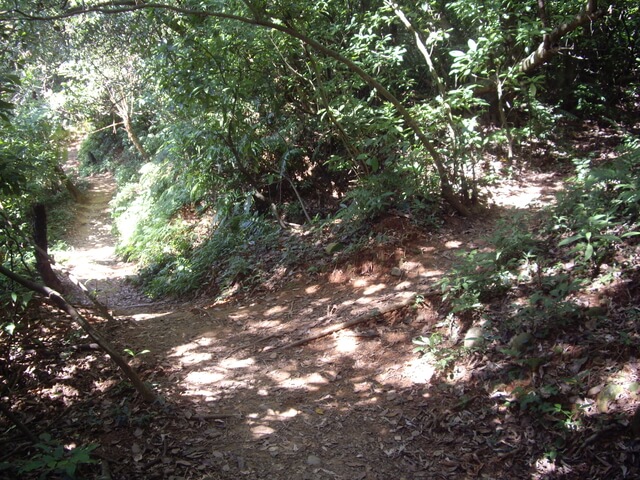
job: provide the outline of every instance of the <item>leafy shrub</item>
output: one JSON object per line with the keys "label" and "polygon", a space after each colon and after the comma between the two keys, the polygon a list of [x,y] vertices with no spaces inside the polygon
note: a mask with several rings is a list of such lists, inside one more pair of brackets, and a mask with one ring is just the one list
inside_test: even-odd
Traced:
{"label": "leafy shrub", "polygon": [[443,299],[451,302],[453,313],[468,311],[482,308],[483,304],[507,292],[520,281],[531,278],[531,270],[536,268],[534,260],[539,250],[538,242],[529,231],[522,229],[522,225],[527,223],[520,218],[516,217],[509,221],[502,222],[490,239],[492,246],[484,250],[474,249],[461,255],[458,262],[445,277],[437,282],[444,294]]}
{"label": "leafy shrub", "polygon": [[35,445],[36,453],[30,456],[28,460],[21,461],[16,465],[5,464],[1,465],[1,469],[9,470],[17,467],[17,473],[20,475],[31,473],[39,473],[40,478],[52,478],[52,475],[57,475],[62,474],[66,478],[71,479],[82,478],[78,476],[78,467],[97,462],[91,458],[91,452],[99,446],[94,443],[83,447],[67,448],[57,440],[52,440],[51,435],[45,433],[40,435],[40,442]]}
{"label": "leafy shrub", "polygon": [[559,198],[553,217],[552,231],[561,238],[559,246],[572,246],[571,253],[579,265],[592,266],[596,274],[601,265],[611,259],[617,246],[622,240],[639,235],[638,224],[640,209],[640,149],[636,149],[605,165],[592,167],[589,161],[581,160],[576,161],[577,174],[571,181],[570,186]]}
{"label": "leafy shrub", "polygon": [[128,180],[134,175],[139,165],[137,156],[131,149],[125,133],[121,128],[114,133],[110,127],[105,129],[100,129],[88,135],[83,141],[78,152],[78,157],[81,173],[87,175],[98,172],[113,171],[120,177],[121,182]]}
{"label": "leafy shrub", "polygon": [[420,223],[433,223],[433,216],[438,212],[436,185],[429,183],[428,176],[418,164],[403,163],[390,165],[378,174],[362,178],[357,186],[350,191],[343,200],[342,204],[343,208],[337,213],[335,217],[353,222],[353,226],[360,225],[394,208],[412,214],[411,216]]}
{"label": "leafy shrub", "polygon": [[[577,161],[577,174],[570,182],[570,186],[559,196],[557,205],[549,210],[547,228],[540,231],[541,235],[548,234],[548,239],[536,238],[528,229],[526,219],[520,218],[500,224],[490,241],[490,247],[483,250],[476,249],[461,255],[460,260],[439,283],[445,299],[450,302],[453,313],[480,309],[494,298],[504,295],[517,287],[527,297],[519,302],[512,319],[520,328],[527,323],[534,331],[552,324],[563,325],[580,318],[580,308],[570,297],[588,283],[587,273],[598,274],[603,262],[615,262],[618,249],[639,235],[638,221],[640,212],[640,149],[635,149],[610,163],[592,168],[588,161]],[[552,248],[542,249],[544,243]]]}

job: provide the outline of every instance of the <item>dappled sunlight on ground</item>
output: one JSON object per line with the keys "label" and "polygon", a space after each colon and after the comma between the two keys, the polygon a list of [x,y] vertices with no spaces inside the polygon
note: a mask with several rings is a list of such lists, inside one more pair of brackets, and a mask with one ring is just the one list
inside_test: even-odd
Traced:
{"label": "dappled sunlight on ground", "polygon": [[169,311],[164,311],[156,312],[147,312],[130,314],[129,317],[136,322],[143,322],[148,320],[157,319],[168,316],[173,312]]}
{"label": "dappled sunlight on ground", "polygon": [[499,207],[507,207],[515,209],[520,209],[537,208],[555,201],[555,195],[562,187],[563,183],[561,178],[554,173],[538,173],[530,175],[523,180],[514,179],[512,180],[505,180],[500,184],[490,188],[491,201]]}
{"label": "dappled sunlight on ground", "polygon": [[[69,247],[56,255],[60,260],[61,267],[83,283],[88,289],[96,294],[97,298],[109,308],[145,303],[149,303],[149,299],[127,284],[127,280],[136,276],[136,265],[119,260],[115,250],[116,242],[111,230],[112,224],[110,202],[115,192],[115,182],[110,173],[102,173],[89,177],[89,186],[83,202],[75,205],[75,228],[67,233],[65,240]],[[74,294],[79,302],[86,302],[86,300]]]}
{"label": "dappled sunlight on ground", "polygon": [[[489,359],[480,351],[460,349],[465,329],[477,319],[451,319],[441,307],[438,282],[459,252],[484,247],[478,231],[491,232],[486,220],[447,218],[443,227],[432,232],[416,232],[410,241],[399,240],[389,245],[378,245],[323,274],[291,274],[289,283],[276,291],[254,291],[217,303],[205,298],[161,303],[128,294],[109,243],[105,223],[87,222],[87,230],[97,242],[95,251],[90,250],[92,241],[77,245],[76,267],[103,292],[112,286],[118,315],[113,337],[119,348],[133,352],[131,362],[161,394],[166,407],[158,417],[137,426],[137,436],[126,428],[106,429],[112,435],[103,448],[141,478],[163,478],[163,471],[182,471],[184,478],[241,478],[301,480],[348,479],[370,480],[426,478],[540,478],[555,467],[539,450],[548,433],[531,427],[531,417],[516,412],[517,395],[533,386],[546,371],[516,364],[519,359],[500,354]],[[626,370],[611,372],[611,377],[575,398],[596,417],[601,414],[594,401],[607,388],[612,395],[607,404],[611,412],[619,412],[632,398],[639,370],[633,361]],[[412,339],[435,334],[443,338],[436,351],[415,352]],[[530,186],[524,196],[506,195],[502,205],[512,201],[515,208],[544,194]],[[83,392],[60,387],[50,395],[62,396],[70,406]],[[121,383],[96,382],[101,390],[122,388]],[[154,456],[148,462],[130,459],[141,452]],[[309,337],[326,329],[328,333],[318,338]],[[394,218],[386,222],[395,225],[405,220]]]}

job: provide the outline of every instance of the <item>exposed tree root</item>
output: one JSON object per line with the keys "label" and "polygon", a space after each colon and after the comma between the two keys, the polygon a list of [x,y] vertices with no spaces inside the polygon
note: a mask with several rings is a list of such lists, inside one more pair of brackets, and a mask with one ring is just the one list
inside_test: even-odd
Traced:
{"label": "exposed tree root", "polygon": [[260,343],[275,337],[280,336],[276,334],[273,334],[266,336],[254,341],[245,344],[235,348],[224,357],[227,358],[233,355],[239,351],[256,345]]}

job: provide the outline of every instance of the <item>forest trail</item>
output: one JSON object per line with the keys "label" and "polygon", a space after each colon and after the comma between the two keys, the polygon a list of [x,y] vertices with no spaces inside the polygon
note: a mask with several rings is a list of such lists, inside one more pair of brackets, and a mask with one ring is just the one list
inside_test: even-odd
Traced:
{"label": "forest trail", "polygon": [[[108,332],[119,349],[142,353],[131,360],[147,382],[151,382],[167,403],[162,410],[139,403],[134,393],[111,380],[92,380],[102,391],[98,409],[74,412],[74,420],[90,429],[101,457],[110,464],[113,479],[187,478],[192,479],[267,479],[271,480],[461,478],[530,478],[527,465],[540,434],[514,418],[507,423],[473,371],[481,359],[473,354],[445,379],[438,373],[438,358],[414,354],[411,339],[443,326],[434,285],[460,250],[483,246],[480,238],[489,230],[487,220],[463,222],[453,219],[442,230],[413,238],[410,242],[336,268],[326,275],[296,275],[283,289],[244,297],[235,302],[214,304],[203,299],[189,303],[152,303],[125,281],[135,268],[116,259],[108,205],[114,191],[113,178],[105,174],[91,177],[87,203],[78,207],[77,227],[70,238],[73,251],[65,266],[92,288],[116,315],[116,325]],[[530,184],[523,188],[528,206],[516,204],[515,189],[509,189],[501,208],[524,209],[548,195],[557,185],[552,177],[541,179],[534,193]],[[368,315],[367,320],[293,349],[286,346],[320,329]],[[390,216],[382,226],[400,234],[407,226],[401,218]],[[105,360],[95,360],[104,372]]]}
{"label": "forest trail", "polygon": [[[68,232],[65,240],[71,250],[62,254],[60,260],[61,265],[84,284],[89,290],[95,293],[98,300],[110,309],[128,308],[132,305],[151,304],[151,301],[128,281],[136,274],[136,265],[120,260],[116,254],[116,239],[112,231],[111,202],[116,191],[116,184],[111,173],[105,172],[86,177],[87,187],[83,201],[74,205],[74,219],[72,227]],[[77,153],[75,149],[69,152],[69,162],[72,166],[76,161]],[[75,300],[85,304],[88,299],[79,297]]]}

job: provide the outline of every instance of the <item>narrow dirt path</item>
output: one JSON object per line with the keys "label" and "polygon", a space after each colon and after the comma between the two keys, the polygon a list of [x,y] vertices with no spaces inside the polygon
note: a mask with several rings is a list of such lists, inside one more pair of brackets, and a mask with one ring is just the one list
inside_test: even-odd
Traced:
{"label": "narrow dirt path", "polygon": [[[92,434],[115,479],[150,479],[154,478],[308,480],[314,479],[532,478],[531,466],[539,455],[539,433],[503,409],[500,401],[491,398],[475,368],[483,359],[472,353],[443,378],[438,367],[444,359],[415,355],[410,339],[449,327],[454,344],[458,335],[440,314],[433,284],[445,271],[457,251],[478,246],[478,233],[486,230],[486,220],[453,223],[441,231],[402,241],[403,218],[392,218],[378,228],[400,237],[394,249],[374,250],[351,265],[344,265],[325,275],[297,276],[282,290],[227,305],[178,305],[150,303],[124,281],[134,270],[116,259],[107,208],[114,184],[108,175],[93,177],[87,205],[78,210],[79,227],[73,234],[74,253],[66,264],[120,314],[112,338],[132,352],[150,351],[133,359],[135,366],[166,400],[163,409],[145,407],[129,392],[114,384],[105,384],[100,408],[91,410]],[[279,349],[312,332],[416,297],[409,305],[372,318],[352,329],[345,329],[296,348]]]}
{"label": "narrow dirt path", "polygon": [[[87,288],[96,293],[98,299],[111,310],[133,305],[150,304],[150,300],[128,282],[136,273],[134,264],[121,261],[115,256],[116,240],[112,232],[112,224],[110,203],[116,191],[116,185],[111,173],[100,173],[87,178],[88,184],[84,202],[75,205],[74,227],[69,232],[66,240],[72,250],[64,255],[62,266],[84,283]],[[83,303],[87,300],[77,299]]]}

